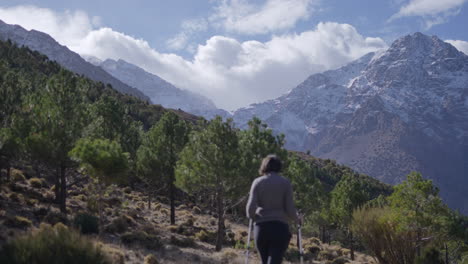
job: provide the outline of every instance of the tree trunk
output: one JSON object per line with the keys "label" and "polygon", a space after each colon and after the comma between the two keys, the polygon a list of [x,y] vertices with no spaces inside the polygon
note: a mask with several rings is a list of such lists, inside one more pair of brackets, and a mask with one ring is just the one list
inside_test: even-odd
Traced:
{"label": "tree trunk", "polygon": [[40,178],[40,168],[38,162],[34,162],[34,168],[36,175],[37,178]]}
{"label": "tree trunk", "polygon": [[152,195],[150,191],[148,194],[148,208],[150,211],[151,207],[151,195]]}
{"label": "tree trunk", "polygon": [[6,174],[7,180],[9,183],[11,179],[11,169],[10,164],[7,164],[7,169],[6,167],[7,176]]}
{"label": "tree trunk", "polygon": [[[170,186],[170,219],[171,225],[175,225],[175,188],[174,183],[171,179]],[[172,179],[173,179],[172,175],[171,178]]]}
{"label": "tree trunk", "polygon": [[55,184],[55,203],[59,204],[60,202],[60,185],[60,167],[58,166],[56,167]]}
{"label": "tree trunk", "polygon": [[60,211],[64,214],[66,215],[67,214],[66,207],[67,189],[66,182],[66,167],[63,165],[61,165],[60,170],[60,181],[61,185],[60,192]]}
{"label": "tree trunk", "polygon": [[448,245],[449,244],[445,243],[445,263],[448,264],[449,264],[449,256],[448,249]]}
{"label": "tree trunk", "polygon": [[353,260],[354,262],[355,258],[354,249],[354,243],[353,234],[350,230],[349,237],[350,235],[350,248],[351,260]]}
{"label": "tree trunk", "polygon": [[219,189],[222,187],[218,187],[217,196],[217,204],[218,224],[217,237],[215,250],[219,252],[222,248],[223,241],[224,237],[224,216],[223,201],[223,197],[222,190]]}
{"label": "tree trunk", "polygon": [[103,227],[104,226],[103,223],[102,205],[102,194],[103,190],[102,186],[100,182],[98,182],[98,199],[97,203],[98,207],[99,221],[99,229],[98,227],[99,236],[101,236]]}
{"label": "tree trunk", "polygon": [[321,225],[320,227],[319,225],[320,237],[321,240],[324,244],[325,242],[325,238],[326,240],[325,233],[325,226]]}

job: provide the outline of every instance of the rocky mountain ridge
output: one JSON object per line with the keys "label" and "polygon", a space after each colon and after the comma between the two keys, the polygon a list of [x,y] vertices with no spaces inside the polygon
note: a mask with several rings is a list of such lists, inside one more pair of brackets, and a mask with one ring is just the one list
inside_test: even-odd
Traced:
{"label": "rocky mountain ridge", "polygon": [[402,180],[406,174],[414,170],[422,172],[424,176],[433,179],[442,191],[442,195],[451,206],[461,209],[465,214],[468,210],[468,200],[464,194],[468,192],[466,174],[468,170],[468,81],[468,56],[435,36],[430,37],[420,33],[415,33],[396,40],[388,50],[376,53],[371,53],[339,69],[313,75],[288,93],[276,99],[238,110],[234,114],[235,122],[242,127],[252,116],[257,116],[264,120],[275,131],[286,135],[287,146],[291,149],[306,151],[310,150],[313,155],[325,158],[331,158],[388,183],[396,184]]}
{"label": "rocky mountain ridge", "polygon": [[34,30],[27,30],[18,25],[10,25],[0,20],[0,39],[5,41],[9,39],[19,46],[25,46],[31,49],[39,52],[47,56],[50,60],[55,61],[67,69],[76,73],[81,74],[95,81],[99,81],[108,84],[112,85],[113,88],[123,93],[132,95],[144,100],[149,101],[149,97],[145,95],[140,91],[118,80],[102,69],[88,62],[82,58],[76,53],[68,49],[67,47],[60,44],[50,36],[48,34]]}
{"label": "rocky mountain ridge", "polygon": [[156,75],[150,73],[137,66],[122,60],[114,61],[116,60],[108,59],[101,62],[94,60],[95,65],[99,66],[107,72],[124,83],[136,88],[149,97],[153,103],[162,105],[163,107],[176,109],[180,109],[184,111],[210,119],[218,115],[225,117],[229,116],[228,112],[217,108],[211,100],[201,95],[186,90],[180,89]]}

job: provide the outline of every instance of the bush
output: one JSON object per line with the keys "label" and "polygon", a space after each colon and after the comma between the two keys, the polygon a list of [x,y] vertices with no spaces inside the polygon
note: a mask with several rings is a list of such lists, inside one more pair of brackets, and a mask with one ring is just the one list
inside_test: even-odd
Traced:
{"label": "bush", "polygon": [[[417,232],[411,231],[399,230],[398,226],[392,221],[390,216],[391,212],[387,206],[382,208],[365,208],[355,210],[353,214],[353,221],[351,227],[353,231],[360,239],[369,251],[371,251],[378,261],[382,263],[397,264],[404,262],[405,263],[414,263],[416,251]],[[387,250],[392,247],[392,252]]]}
{"label": "bush", "polygon": [[345,264],[350,262],[349,260],[343,257],[339,257],[335,259],[332,262],[332,264]]}
{"label": "bush", "polygon": [[29,227],[32,226],[32,221],[24,217],[20,216],[16,216],[14,217],[10,217],[5,220],[4,225],[9,227],[16,228],[24,228],[24,229]]}
{"label": "bush", "polygon": [[122,215],[112,220],[110,224],[106,226],[105,230],[108,232],[113,233],[122,233],[127,231],[130,226],[136,225],[136,223],[134,219],[130,216],[126,215]]}
{"label": "bush", "polygon": [[210,243],[215,243],[216,241],[216,234],[215,232],[211,232],[203,230],[201,230],[201,231],[195,234],[195,238],[203,242]]}
{"label": "bush", "polygon": [[287,260],[291,262],[293,262],[299,260],[300,257],[300,253],[298,249],[296,248],[289,247],[286,251],[284,257]]}
{"label": "bush", "polygon": [[186,237],[178,238],[174,236],[171,236],[170,239],[170,243],[176,246],[183,247],[193,247],[195,246],[195,242],[193,238],[189,237]]}
{"label": "bush", "polygon": [[138,244],[148,249],[156,249],[161,248],[162,244],[158,237],[154,236],[155,235],[150,235],[143,231],[136,231],[132,232],[128,232],[122,235],[121,238],[122,242],[127,245]]}
{"label": "bush", "polygon": [[68,224],[68,219],[66,215],[59,212],[50,211],[45,217],[44,220],[47,223],[54,225],[58,223]]}
{"label": "bush", "polygon": [[316,255],[317,257],[319,253],[322,249],[319,246],[315,245],[306,245],[305,247],[305,251],[309,253],[314,256],[315,259]]}
{"label": "bush", "polygon": [[73,221],[74,226],[82,233],[85,234],[94,234],[99,232],[99,221],[98,217],[95,216],[87,213],[81,213],[76,215]]}
{"label": "bush", "polygon": [[129,194],[133,191],[132,190],[130,187],[126,187],[123,189],[124,193]]}
{"label": "bush", "polygon": [[318,246],[322,245],[321,244],[321,243],[320,239],[316,238],[317,237],[313,237],[309,239],[309,243],[314,244]]}
{"label": "bush", "polygon": [[333,254],[337,252],[329,251],[326,250],[324,251],[319,252],[319,259],[322,260],[334,260],[337,255],[338,254]]}
{"label": "bush", "polygon": [[237,259],[239,257],[238,252],[235,251],[231,249],[224,249],[221,256],[221,263],[233,263],[233,260]]}
{"label": "bush", "polygon": [[43,224],[38,230],[17,238],[11,241],[5,245],[0,252],[0,263],[19,264],[23,264],[35,263],[39,264],[46,263],[66,263],[71,264],[92,263],[92,264],[111,263],[101,250],[91,241],[83,237],[77,232],[69,229],[62,224],[58,224],[53,227],[52,226]]}
{"label": "bush", "polygon": [[24,196],[21,194],[15,193],[17,192],[13,192],[9,194],[8,197],[10,200],[18,203],[24,203]]}
{"label": "bush", "polygon": [[19,170],[15,169],[12,169],[11,172],[11,177],[14,182],[22,182],[26,181],[26,178],[23,172]]}
{"label": "bush", "polygon": [[196,214],[201,214],[202,212],[200,208],[196,206],[195,205],[192,209],[193,213]]}
{"label": "bush", "polygon": [[425,249],[422,255],[422,256],[416,258],[415,263],[416,264],[444,264],[444,262],[442,259],[442,257],[439,250],[433,247],[429,247]]}
{"label": "bush", "polygon": [[157,264],[160,262],[158,262],[156,257],[152,254],[150,254],[146,256],[144,260],[144,264]]}
{"label": "bush", "polygon": [[31,178],[29,181],[29,183],[32,187],[37,188],[41,188],[43,185],[43,180],[39,178],[34,177],[36,178]]}
{"label": "bush", "polygon": [[36,199],[26,199],[25,201],[28,206],[35,206],[40,202]]}

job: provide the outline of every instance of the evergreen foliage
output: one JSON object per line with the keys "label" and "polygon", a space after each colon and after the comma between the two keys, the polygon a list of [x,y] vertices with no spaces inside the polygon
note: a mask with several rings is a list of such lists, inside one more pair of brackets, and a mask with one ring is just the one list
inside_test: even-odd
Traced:
{"label": "evergreen foliage", "polygon": [[[320,236],[323,241],[340,239],[340,243],[354,246],[353,231],[361,241],[382,263],[412,263],[418,254],[429,257],[441,253],[452,261],[466,259],[468,238],[468,221],[466,217],[451,211],[441,200],[436,187],[417,173],[410,174],[406,181],[394,188],[375,179],[358,173],[329,159],[318,159],[302,153],[284,150],[284,135],[276,135],[258,118],[251,119],[246,130],[236,129],[232,120],[223,121],[220,116],[209,122],[180,111],[169,110],[117,92],[107,85],[95,82],[66,70],[37,52],[0,40],[0,169],[6,169],[8,177],[12,164],[20,160],[36,167],[45,167],[54,172],[56,198],[62,212],[66,213],[66,196],[72,169],[79,165],[94,179],[100,196],[104,185],[116,182],[127,182],[135,170],[150,188],[149,196],[155,195],[155,190],[169,198],[171,205],[170,221],[175,223],[175,200],[188,198],[202,203],[196,204],[204,209],[213,210],[218,219],[215,249],[220,250],[224,237],[224,221],[227,212],[242,210],[252,180],[257,176],[261,160],[268,154],[277,154],[284,162],[283,175],[290,179],[295,193],[295,203],[305,214],[305,226],[311,235]],[[53,232],[67,241],[82,241],[70,232],[43,226],[37,238]],[[151,239],[143,233],[123,235],[122,241],[138,239],[145,243]],[[16,243],[22,248],[37,247],[23,239]],[[346,232],[347,238],[341,239],[335,234]],[[53,238],[49,245],[54,248],[58,239]],[[423,251],[431,246],[437,251]],[[92,246],[82,246],[93,251]],[[313,227],[319,227],[318,233]]]}
{"label": "evergreen foliage", "polygon": [[83,237],[77,232],[68,228],[62,224],[57,224],[53,227],[43,224],[38,231],[17,238],[4,245],[0,252],[0,263],[23,264],[35,263],[40,264],[68,263],[73,264],[83,263],[98,264],[111,263],[101,250],[91,241]]}
{"label": "evergreen foliage", "polygon": [[241,182],[245,179],[240,178],[240,171],[239,160],[241,160],[241,155],[238,145],[239,144],[237,132],[233,125],[232,120],[225,122],[219,117],[217,117],[209,123],[205,130],[195,131],[191,134],[190,141],[182,151],[180,155],[180,159],[176,171],[176,185],[186,191],[192,193],[202,189],[214,194],[216,202],[218,222],[216,249],[217,251],[221,250],[224,236],[224,220],[226,207],[225,204],[238,198],[239,194],[239,187],[246,186]]}
{"label": "evergreen foliage", "polygon": [[170,208],[170,218],[171,224],[175,224],[175,188],[174,184],[175,180],[175,171],[176,163],[179,158],[179,154],[188,141],[188,135],[190,130],[190,126],[186,122],[182,120],[174,113],[166,112],[162,117],[158,123],[149,130],[143,143],[138,150],[137,156],[138,160],[137,166],[139,175],[149,182],[151,186],[156,185],[157,180],[161,180],[169,190]]}

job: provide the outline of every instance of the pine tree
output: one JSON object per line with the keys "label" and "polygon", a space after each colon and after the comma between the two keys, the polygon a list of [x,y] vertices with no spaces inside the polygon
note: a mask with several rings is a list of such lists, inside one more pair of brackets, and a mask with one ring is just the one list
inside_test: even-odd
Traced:
{"label": "pine tree", "polygon": [[[73,147],[76,141],[81,137],[86,117],[86,100],[84,96],[87,88],[86,83],[81,80],[68,71],[62,70],[48,80],[46,87],[30,98],[30,105],[32,116],[32,123],[29,137],[30,147],[34,146],[30,151],[41,151],[34,156],[42,154],[40,143],[47,148],[47,154],[42,159],[51,166],[56,168],[56,199],[59,203],[61,212],[66,214],[66,196],[67,192],[66,171],[72,164],[67,154]],[[32,136],[35,140],[30,140]]]}
{"label": "pine tree", "polygon": [[176,171],[176,185],[187,192],[192,193],[201,190],[205,190],[215,194],[218,221],[216,247],[217,252],[221,250],[224,237],[224,220],[226,203],[235,199],[235,195],[239,193],[236,189],[243,185],[239,172],[239,163],[241,156],[238,147],[238,139],[236,130],[233,125],[232,119],[228,119],[227,122],[223,122],[221,117],[218,116],[209,123],[206,129],[192,133],[189,142],[180,154],[180,159]]}
{"label": "pine tree", "polygon": [[149,130],[143,143],[138,150],[137,155],[137,163],[138,173],[148,182],[150,186],[155,185],[158,180],[163,181],[169,190],[170,206],[170,220],[171,224],[175,224],[175,171],[176,163],[179,158],[179,154],[187,142],[190,129],[189,125],[178,117],[174,112],[166,112],[157,124]]}
{"label": "pine tree", "polygon": [[128,164],[129,154],[124,152],[119,144],[119,143],[105,139],[93,139],[85,138],[77,141],[76,145],[68,154],[71,158],[79,163],[95,180],[98,187],[98,208],[100,221],[102,226],[103,217],[102,216],[102,194],[106,185],[112,183],[125,181],[125,174],[128,169],[129,163]]}
{"label": "pine tree", "polygon": [[342,177],[331,193],[331,199],[330,206],[331,214],[335,222],[347,230],[351,248],[351,259],[354,260],[353,234],[349,228],[350,224],[351,224],[353,211],[369,200],[369,196],[363,184],[357,177],[347,174]]}

